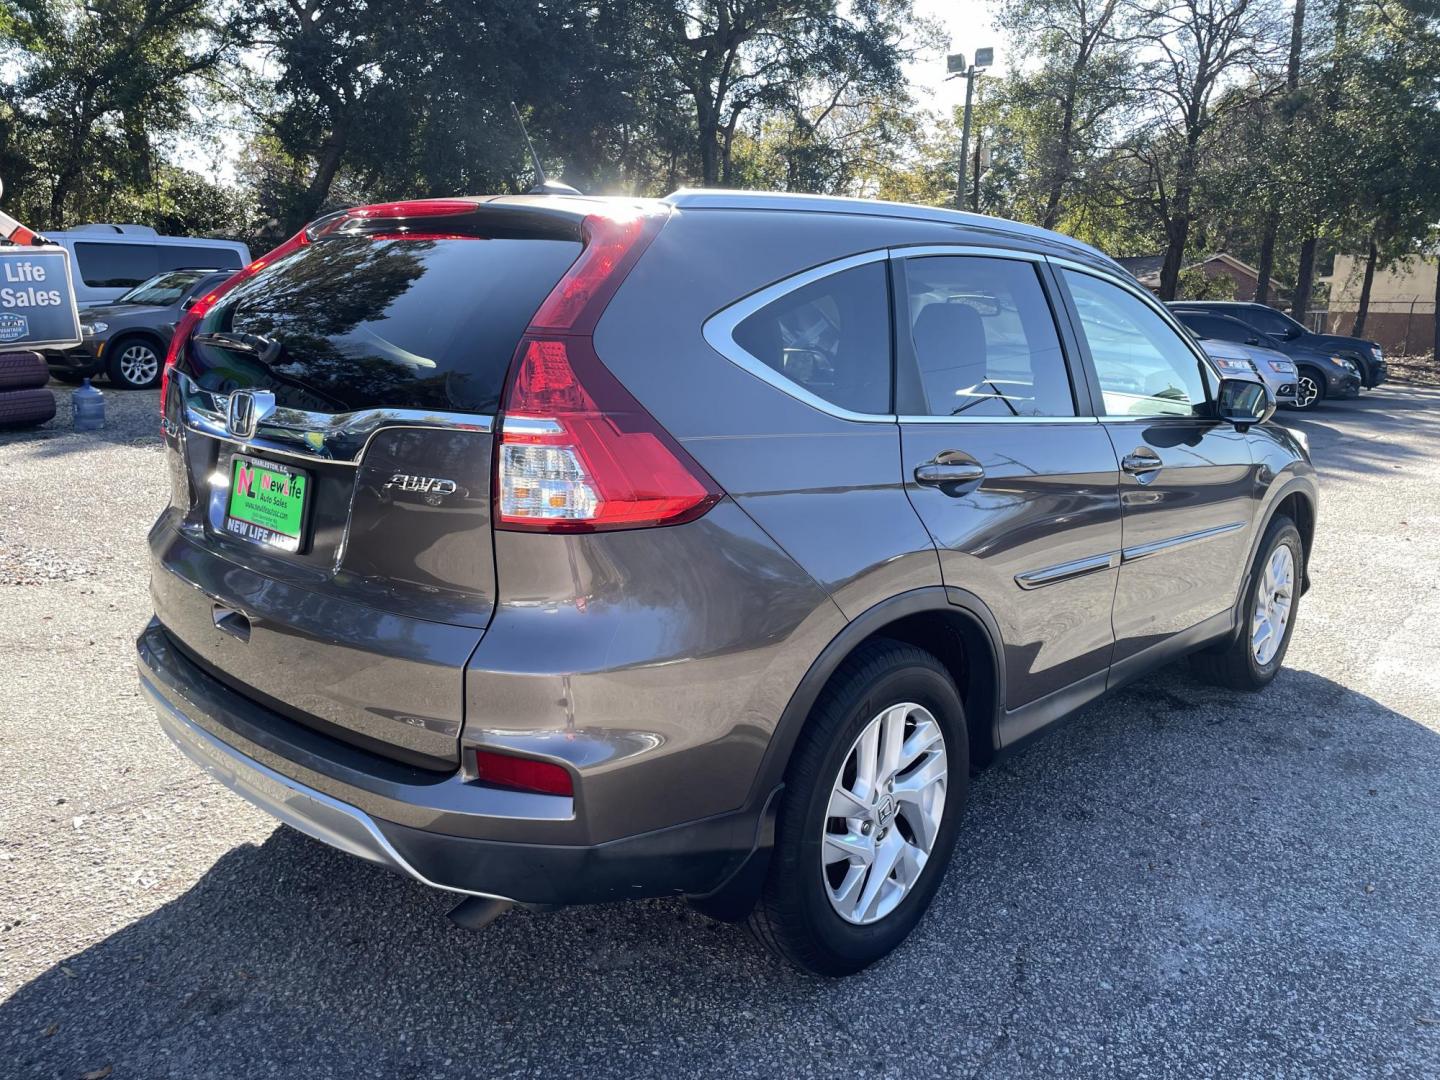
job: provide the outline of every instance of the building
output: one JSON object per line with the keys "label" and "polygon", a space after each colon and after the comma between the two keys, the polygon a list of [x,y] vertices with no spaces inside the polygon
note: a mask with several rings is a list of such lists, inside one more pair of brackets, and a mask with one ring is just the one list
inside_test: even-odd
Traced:
{"label": "building", "polygon": [[[1180,299],[1225,299],[1243,301],[1251,301],[1255,299],[1259,277],[1258,271],[1238,258],[1222,252],[1211,255],[1202,260],[1182,267],[1182,275],[1200,270],[1212,285],[1204,290],[1205,296],[1184,295],[1188,291],[1182,288]],[[1152,291],[1158,292],[1164,256],[1160,255],[1123,258],[1116,260],[1143,285]],[[1270,303],[1276,303],[1284,291],[1282,285],[1272,277],[1270,283]]]}
{"label": "building", "polygon": [[[1388,352],[1402,355],[1429,352],[1434,342],[1436,288],[1440,262],[1415,256],[1400,260],[1393,265],[1375,273],[1367,316],[1361,336],[1379,343]],[[1330,285],[1330,301],[1324,329],[1328,333],[1351,334],[1357,316],[1366,260],[1363,255],[1336,255],[1333,274],[1319,279]]]}

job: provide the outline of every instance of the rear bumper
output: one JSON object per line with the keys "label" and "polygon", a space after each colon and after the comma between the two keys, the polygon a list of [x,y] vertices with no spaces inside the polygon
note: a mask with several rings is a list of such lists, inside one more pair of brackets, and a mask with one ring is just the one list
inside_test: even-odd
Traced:
{"label": "rear bumper", "polygon": [[713,893],[758,851],[764,807],[754,807],[594,845],[514,842],[484,838],[486,828],[524,829],[527,819],[543,832],[544,817],[524,818],[525,799],[537,815],[544,808],[534,802],[555,796],[528,796],[472,784],[460,773],[436,774],[380,759],[301,726],[250,701],[209,676],[177,649],[157,620],[152,621],[137,641],[140,684],[156,709],[163,730],[189,758],[231,790],[282,821],[330,845],[446,891],[537,904],[575,904],[664,895]]}

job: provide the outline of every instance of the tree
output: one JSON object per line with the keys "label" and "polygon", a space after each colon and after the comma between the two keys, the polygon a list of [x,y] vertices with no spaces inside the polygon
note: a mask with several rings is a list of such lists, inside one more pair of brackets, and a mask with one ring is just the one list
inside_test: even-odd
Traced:
{"label": "tree", "polygon": [[1195,188],[1206,155],[1219,149],[1208,137],[1228,110],[1240,107],[1246,97],[1223,93],[1229,80],[1249,80],[1256,93],[1268,93],[1263,77],[1278,48],[1276,11],[1267,0],[1127,0],[1126,35],[1135,42],[1143,58],[1136,66],[1130,92],[1154,103],[1154,113],[1130,141],[1129,152],[1142,167],[1149,202],[1160,224],[1166,243],[1158,293],[1166,300],[1175,298],[1193,221]]}
{"label": "tree", "polygon": [[1132,60],[1127,49],[1115,36],[1122,0],[1009,0],[1001,10],[999,24],[1012,36],[1021,57],[1039,61],[1034,70],[1020,66],[1003,82],[996,111],[1004,117],[1000,124],[1014,140],[1008,144],[1022,149],[1027,166],[1026,191],[1033,205],[1024,216],[1051,230],[1059,225],[1066,200],[1086,166],[1120,123],[1124,96],[1122,73]]}
{"label": "tree", "polygon": [[188,125],[187,107],[196,77],[212,70],[234,48],[234,23],[205,0],[9,0],[0,10],[0,50],[18,74],[0,84],[0,97],[10,130],[5,149],[6,166],[24,180],[19,211],[37,226],[60,229],[70,220],[109,203],[115,191],[129,187],[147,190],[155,178],[159,142]]}

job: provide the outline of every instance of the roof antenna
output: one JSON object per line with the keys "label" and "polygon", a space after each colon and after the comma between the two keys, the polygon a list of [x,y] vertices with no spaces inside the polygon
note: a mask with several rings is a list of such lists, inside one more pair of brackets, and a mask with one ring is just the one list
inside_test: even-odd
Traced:
{"label": "roof antenna", "polygon": [[540,158],[529,137],[517,106],[513,101],[509,104],[513,115],[531,158],[536,176],[536,182],[527,190],[526,194],[571,195],[583,194],[575,188],[558,181],[548,180]]}

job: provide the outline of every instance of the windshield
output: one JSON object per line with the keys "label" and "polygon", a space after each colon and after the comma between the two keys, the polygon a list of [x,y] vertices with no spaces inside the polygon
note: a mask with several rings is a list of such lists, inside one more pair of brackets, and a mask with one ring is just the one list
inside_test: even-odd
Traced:
{"label": "windshield", "polygon": [[178,301],[190,286],[210,272],[205,270],[168,271],[157,275],[142,283],[121,296],[114,302],[159,306],[167,306]]}

